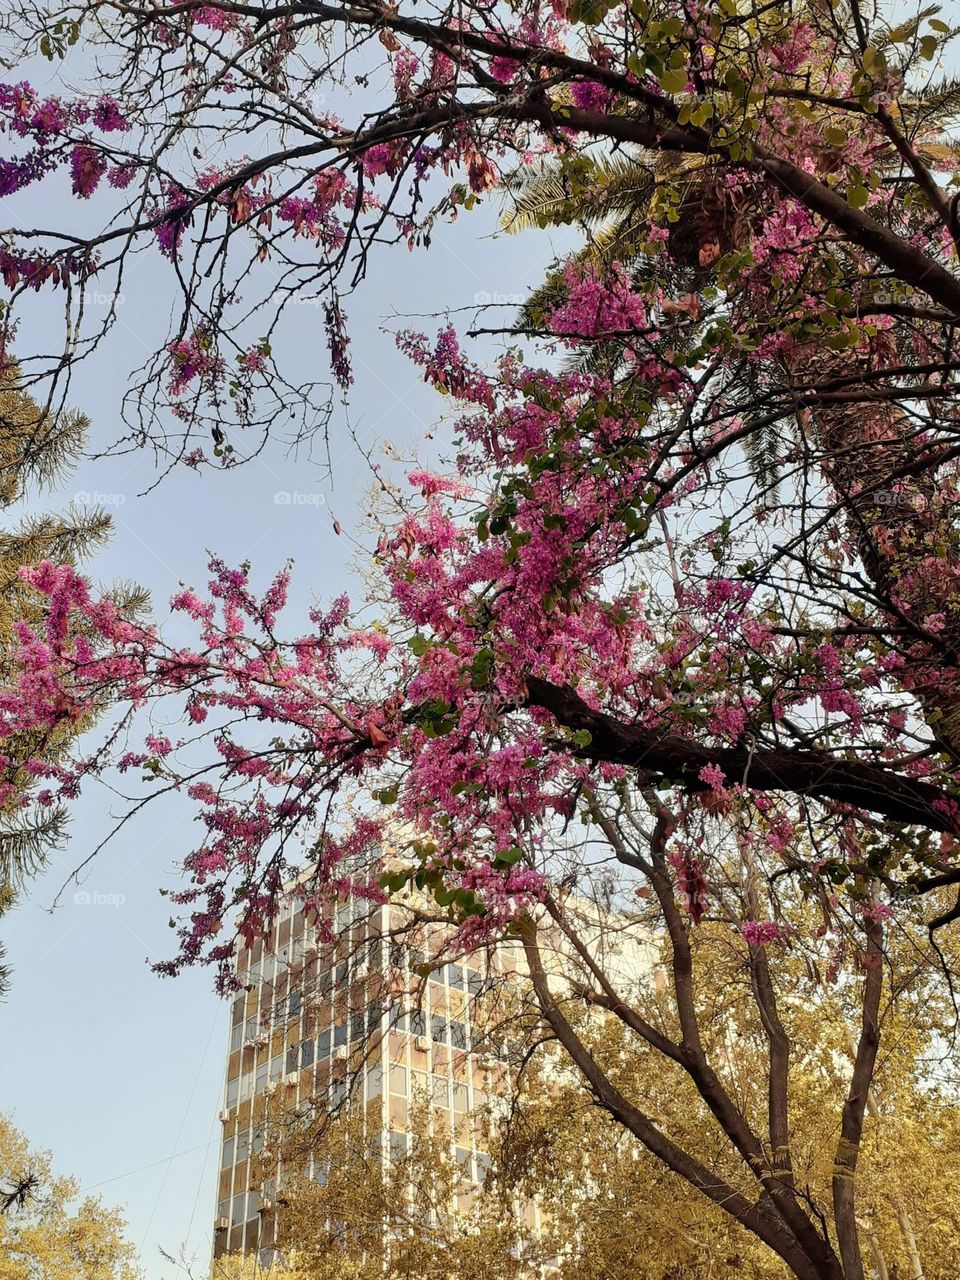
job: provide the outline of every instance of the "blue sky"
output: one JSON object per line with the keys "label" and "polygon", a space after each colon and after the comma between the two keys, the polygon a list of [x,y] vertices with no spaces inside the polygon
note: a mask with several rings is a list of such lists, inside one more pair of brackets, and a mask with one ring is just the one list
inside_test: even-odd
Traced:
{"label": "blue sky", "polygon": [[[159,887],[177,886],[176,862],[192,844],[191,807],[176,800],[156,806],[105,848],[49,909],[63,883],[109,829],[117,802],[101,788],[85,795],[75,810],[69,846],[0,927],[15,969],[12,992],[0,1010],[5,1055],[0,1056],[0,1099],[33,1143],[53,1149],[58,1168],[125,1212],[148,1280],[179,1274],[158,1251],[184,1256],[199,1277],[209,1259],[219,1129],[218,1116],[228,1017],[205,971],[161,981],[145,962],[172,954],[173,938]],[[98,580],[134,579],[150,589],[160,621],[179,581],[203,585],[207,548],[234,562],[250,558],[261,580],[294,555],[293,612],[356,587],[355,558],[362,553],[364,497],[370,476],[350,437],[348,422],[367,447],[385,439],[426,456],[445,439],[424,440],[446,408],[380,329],[397,314],[438,313],[473,304],[479,295],[518,295],[537,282],[554,252],[546,235],[495,236],[495,211],[490,207],[437,231],[430,251],[386,250],[376,256],[368,279],[347,302],[356,382],[348,411],[338,410],[332,428],[333,478],[326,477],[322,458],[290,457],[275,443],[259,459],[232,473],[195,473],[182,468],[144,497],[155,476],[147,454],[87,462],[55,493],[34,504],[55,509],[73,499],[100,496],[115,519],[115,539],[88,567]],[[141,255],[125,284],[118,326],[101,350],[80,367],[70,401],[92,418],[91,451],[101,449],[117,436],[120,400],[132,371],[162,337],[173,294],[168,264],[153,253]],[[327,358],[319,308],[302,306],[288,332],[286,358],[302,376],[326,376]],[[12,201],[5,222],[44,223],[53,199],[75,216],[76,206],[55,180]],[[26,314],[18,346],[23,352],[55,336],[62,316],[54,293],[39,295]],[[302,496],[286,503],[275,501],[278,492]],[[416,325],[432,332],[438,324],[421,318]],[[341,538],[333,533],[334,515],[344,527]]]}

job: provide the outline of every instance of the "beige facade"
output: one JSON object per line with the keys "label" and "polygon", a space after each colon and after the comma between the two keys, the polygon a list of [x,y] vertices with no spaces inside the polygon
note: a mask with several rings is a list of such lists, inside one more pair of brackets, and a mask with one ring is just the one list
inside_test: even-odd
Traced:
{"label": "beige facade", "polygon": [[[426,1100],[433,1134],[446,1136],[466,1184],[481,1182],[489,1162],[486,1126],[508,1102],[513,1072],[523,1059],[521,1008],[531,998],[521,944],[506,940],[464,959],[451,958],[451,927],[422,920],[433,905],[416,893],[403,904],[377,905],[358,899],[341,906],[325,932],[306,919],[299,896],[290,894],[269,938],[237,953],[236,972],[243,989],[233,1000],[222,1120],[222,1137],[214,1252],[270,1252],[276,1241],[276,1193],[284,1171],[262,1151],[266,1116],[301,1108],[323,1113],[363,1105],[368,1139],[379,1143],[385,1161],[406,1148],[414,1100]],[[564,929],[545,915],[538,930],[542,961],[556,993],[569,992],[571,984],[593,986],[596,966],[628,1000],[635,984],[657,979],[656,945],[629,917],[567,895],[561,912]],[[522,1207],[530,1231],[538,1229],[536,1206]]]}
{"label": "beige facade", "polygon": [[483,1125],[471,1118],[487,1112],[508,1095],[512,1061],[519,1061],[519,1047],[510,1040],[504,1013],[509,1003],[507,992],[519,993],[517,950],[509,943],[463,960],[444,960],[451,932],[442,926],[412,924],[410,910],[358,901],[338,909],[334,943],[323,943],[293,897],[275,924],[270,939],[238,952],[236,972],[245,989],[233,1001],[223,1106],[221,1155],[214,1243],[215,1257],[229,1251],[269,1251],[276,1239],[277,1164],[263,1155],[266,1113],[307,1107],[333,1111],[363,1102],[370,1137],[380,1136],[384,1159],[406,1147],[413,1100],[427,1100],[434,1135],[446,1133],[466,1183],[482,1180],[488,1161]]}

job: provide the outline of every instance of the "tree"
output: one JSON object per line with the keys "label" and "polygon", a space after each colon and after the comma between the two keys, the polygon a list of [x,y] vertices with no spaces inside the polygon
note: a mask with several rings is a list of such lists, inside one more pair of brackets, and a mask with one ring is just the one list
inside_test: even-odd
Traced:
{"label": "tree", "polygon": [[[92,44],[118,50],[115,91],[90,104],[6,89],[7,125],[29,150],[5,170],[17,188],[67,166],[80,199],[119,190],[97,235],[12,234],[3,261],[11,290],[116,279],[132,246],[149,237],[173,266],[184,305],[162,362],[177,424],[165,446],[194,465],[199,431],[229,460],[241,437],[224,417],[263,428],[293,397],[274,368],[273,337],[249,338],[237,317],[257,310],[254,261],[272,254],[282,269],[273,304],[335,281],[354,250],[362,272],[377,240],[426,237],[437,216],[474,205],[518,152],[555,157],[571,190],[591,177],[585,148],[629,146],[661,157],[629,262],[571,260],[542,332],[582,361],[584,346],[602,348],[599,361],[557,372],[508,353],[492,375],[471,364],[451,330],[400,339],[428,381],[463,404],[462,428],[448,473],[412,472],[414,495],[382,529],[371,627],[337,601],[303,636],[279,637],[287,574],[256,595],[249,570],[213,562],[209,598],[185,589],[173,605],[197,621],[198,646],[171,649],[154,629],[126,622],[70,568],[46,563],[25,574],[48,618],[19,648],[1,732],[52,732],[109,698],[129,709],[100,751],[54,770],[66,795],[109,768],[140,769],[153,790],[184,789],[199,806],[206,835],[188,858],[180,955],[162,969],[207,958],[230,983],[227,919],[251,942],[271,922],[281,887],[304,854],[318,869],[302,892],[321,919],[349,883],[370,897],[428,887],[465,948],[507,930],[523,939],[540,1013],[598,1103],[656,1159],[747,1230],[801,1280],[862,1280],[868,1241],[859,1218],[869,1100],[882,1058],[885,1011],[902,986],[894,949],[912,921],[930,927],[922,968],[950,965],[958,817],[956,319],[960,299],[950,139],[957,86],[926,71],[952,34],[938,16],[919,12],[903,23],[861,11],[722,3],[702,11],[640,0],[628,6],[409,13],[376,5],[179,4],[171,10],[80,7]],[[837,1080],[830,1187],[802,1179],[793,1121],[807,1051],[779,951],[789,938],[813,966],[842,972],[854,1041],[852,1073]],[[580,1003],[604,1005],[709,1114],[717,1144],[707,1162],[590,1053],[538,954],[558,928],[583,961]],[[649,1023],[568,921],[561,888],[613,865],[624,880],[602,890],[620,910],[639,891],[670,940],[671,1017]],[[765,1056],[763,1097],[738,1094],[724,1048],[697,1002],[695,943],[704,920],[725,931],[747,968],[754,1036]],[[396,87],[355,129],[313,112],[309,93],[382,47]],[[182,163],[213,119],[227,148],[258,127],[259,156],[190,175]],[[161,699],[178,699],[187,725],[180,743],[148,732],[142,750],[126,750],[125,732]],[[349,382],[343,312],[334,290],[326,313],[334,367]],[[380,873],[380,845],[396,826],[410,831],[407,865]],[[760,468],[752,442],[788,421],[794,435]],[[427,176],[455,167],[463,179],[424,212]],[[338,821],[339,791],[359,791],[353,824]],[[68,634],[67,620],[98,637],[98,653]],[[349,34],[346,57],[326,38],[340,23]],[[43,18],[48,53],[66,31]]]}
{"label": "tree", "polygon": [[[35,802],[37,776],[24,767],[26,762],[40,754],[51,761],[65,756],[77,733],[69,732],[19,733],[8,738],[0,783],[0,914],[11,905],[24,880],[46,862],[50,852],[63,844],[68,814],[62,804]],[[14,654],[19,645],[18,626],[38,623],[41,619],[19,570],[49,559],[75,564],[108,538],[111,521],[100,508],[71,509],[63,516],[46,515],[22,520],[18,525],[0,534],[0,679],[7,685],[14,676]],[[31,486],[50,487],[76,464],[89,423],[79,414],[50,415],[43,413],[37,403],[21,389],[19,369],[8,363],[0,383],[0,508],[9,509],[21,500]],[[127,607],[143,605],[142,593],[127,592]],[[5,986],[8,971],[0,965],[0,991]]]}
{"label": "tree", "polygon": [[115,1211],[105,1209],[96,1199],[88,1196],[77,1204],[78,1186],[74,1180],[53,1173],[51,1153],[30,1148],[25,1136],[15,1129],[7,1117],[0,1116],[0,1274],[4,1280],[32,1280],[40,1275],[45,1280],[135,1280],[134,1249],[123,1237],[124,1221]]}
{"label": "tree", "polygon": [[[784,1275],[780,1261],[716,1206],[709,1206],[586,1095],[552,1044],[537,1035],[538,1013],[534,1005],[513,1029],[531,1048],[511,1094],[497,1096],[471,1119],[491,1160],[483,1185],[469,1189],[451,1156],[444,1117],[432,1119],[425,1099],[413,1115],[406,1153],[384,1162],[379,1133],[372,1140],[361,1107],[332,1121],[322,1112],[311,1121],[276,1116],[268,1145],[281,1154],[284,1177],[278,1192],[283,1254],[307,1280],[386,1275],[425,1280],[537,1274],[544,1266],[563,1280],[659,1280],[735,1272],[764,1280]],[[942,1190],[953,1182],[960,1111],[955,1098],[955,1068],[935,1042],[948,992],[928,969],[914,965],[916,936],[904,936],[889,957],[901,988],[884,1012],[889,1047],[875,1077],[860,1180],[859,1216],[866,1246],[877,1274],[910,1274],[914,1250],[929,1280],[946,1280],[956,1274],[957,1202]],[[798,1183],[815,1203],[829,1200],[838,1103],[848,1068],[848,1035],[857,1000],[847,985],[810,973],[806,948],[779,943],[778,985],[795,1054],[792,1141]],[[767,1045],[751,995],[749,949],[715,924],[706,924],[695,934],[696,1005],[708,1050],[744,1112],[763,1105],[768,1082]],[[733,1186],[744,1185],[733,1160],[715,1141],[711,1115],[688,1081],[614,1016],[587,1012],[573,991],[565,1004],[584,1044],[617,1087],[706,1164],[723,1163]],[[667,986],[647,974],[630,1003],[649,1025],[669,1027],[677,1015]],[[662,946],[663,963],[672,967],[670,946]],[[525,1214],[524,1206],[536,1203],[537,1217]]]}
{"label": "tree", "polygon": [[372,1144],[360,1115],[346,1115],[315,1133],[286,1139],[282,1149],[290,1168],[282,1186],[281,1250],[304,1280],[371,1280],[385,1274],[400,1280],[492,1280],[496,1277],[521,1280],[539,1255],[525,1242],[522,1218],[501,1197],[474,1195],[466,1206],[467,1186],[442,1134],[432,1133],[425,1102],[413,1114],[411,1149],[385,1165],[379,1137]]}

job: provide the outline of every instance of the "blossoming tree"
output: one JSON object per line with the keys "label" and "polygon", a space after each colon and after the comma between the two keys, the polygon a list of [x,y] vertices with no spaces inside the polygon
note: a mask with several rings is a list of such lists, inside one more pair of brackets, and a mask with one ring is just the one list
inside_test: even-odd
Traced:
{"label": "blossoming tree", "polygon": [[[47,606],[44,628],[21,624],[14,682],[0,696],[3,735],[51,731],[101,701],[122,706],[112,734],[79,760],[31,760],[50,805],[113,768],[142,771],[147,791],[183,790],[198,807],[204,836],[188,856],[180,955],[162,969],[205,958],[229,981],[233,919],[248,942],[270,924],[281,885],[303,860],[317,867],[303,894],[320,921],[348,885],[375,900],[412,882],[430,891],[466,949],[506,929],[522,936],[542,1015],[602,1104],[660,1160],[753,1232],[800,1279],[862,1280],[855,1175],[878,1048],[891,934],[911,912],[925,912],[933,956],[945,959],[942,928],[959,914],[942,896],[960,881],[960,738],[955,325],[960,307],[952,144],[956,86],[931,74],[952,30],[925,10],[901,22],[859,8],[660,2],[437,6],[418,11],[372,3],[85,5],[23,21],[52,59],[74,38],[109,56],[94,98],[41,95],[25,81],[5,85],[0,103],[12,150],[0,177],[5,193],[58,180],[103,217],[94,234],[64,227],[8,231],[0,259],[13,310],[26,289],[80,299],[86,281],[119,282],[133,250],[149,246],[165,260],[182,303],[177,326],[132,393],[151,421],[170,410],[170,456],[201,467],[208,434],[225,462],[295,398],[272,342],[285,301],[321,291],[335,378],[351,380],[342,291],[394,239],[424,248],[438,219],[471,210],[519,160],[552,174],[537,221],[624,214],[553,274],[515,328],[568,350],[560,369],[509,351],[493,372],[476,367],[452,330],[400,338],[428,381],[463,405],[461,430],[445,473],[413,472],[408,502],[381,530],[371,619],[338,600],[301,635],[283,633],[287,570],[258,594],[249,570],[212,561],[209,592],[181,591],[172,604],[197,624],[197,645],[170,648],[157,630],[129,622],[69,567],[46,563],[23,574]],[[618,1089],[580,1040],[539,961],[536,924],[544,912],[563,927],[557,868],[583,878],[582,839],[596,840],[655,906],[671,946],[676,1033],[644,1020],[584,951],[588,998],[684,1071],[746,1173],[746,1188],[696,1159]],[[852,1075],[840,1091],[831,1206],[811,1201],[792,1168],[789,1049],[774,958],[785,945],[830,951],[830,970],[858,991]],[[740,1100],[699,1030],[689,935],[706,916],[724,923],[741,954],[770,1054],[766,1100],[759,1111]],[[152,708],[174,701],[183,733],[127,740]],[[110,336],[85,327],[82,302],[54,374]],[[356,75],[368,85],[349,123],[319,107]],[[384,869],[377,859],[388,828],[415,830],[404,865]],[[804,942],[790,911],[815,901],[821,921]],[[270,307],[266,338],[249,340],[249,317]],[[269,258],[282,279],[258,287],[258,264]],[[211,132],[227,160],[202,160]],[[341,821],[348,791],[358,817]]]}

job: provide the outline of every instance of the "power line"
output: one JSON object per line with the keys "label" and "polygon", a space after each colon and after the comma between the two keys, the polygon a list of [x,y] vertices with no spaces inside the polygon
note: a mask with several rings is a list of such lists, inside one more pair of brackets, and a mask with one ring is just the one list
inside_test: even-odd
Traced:
{"label": "power line", "polygon": [[78,1194],[83,1195],[98,1188],[121,1179],[126,1178],[181,1157],[209,1147],[212,1138],[205,1143],[174,1153],[170,1156],[154,1161],[148,1164],[109,1178],[83,1188]]}

